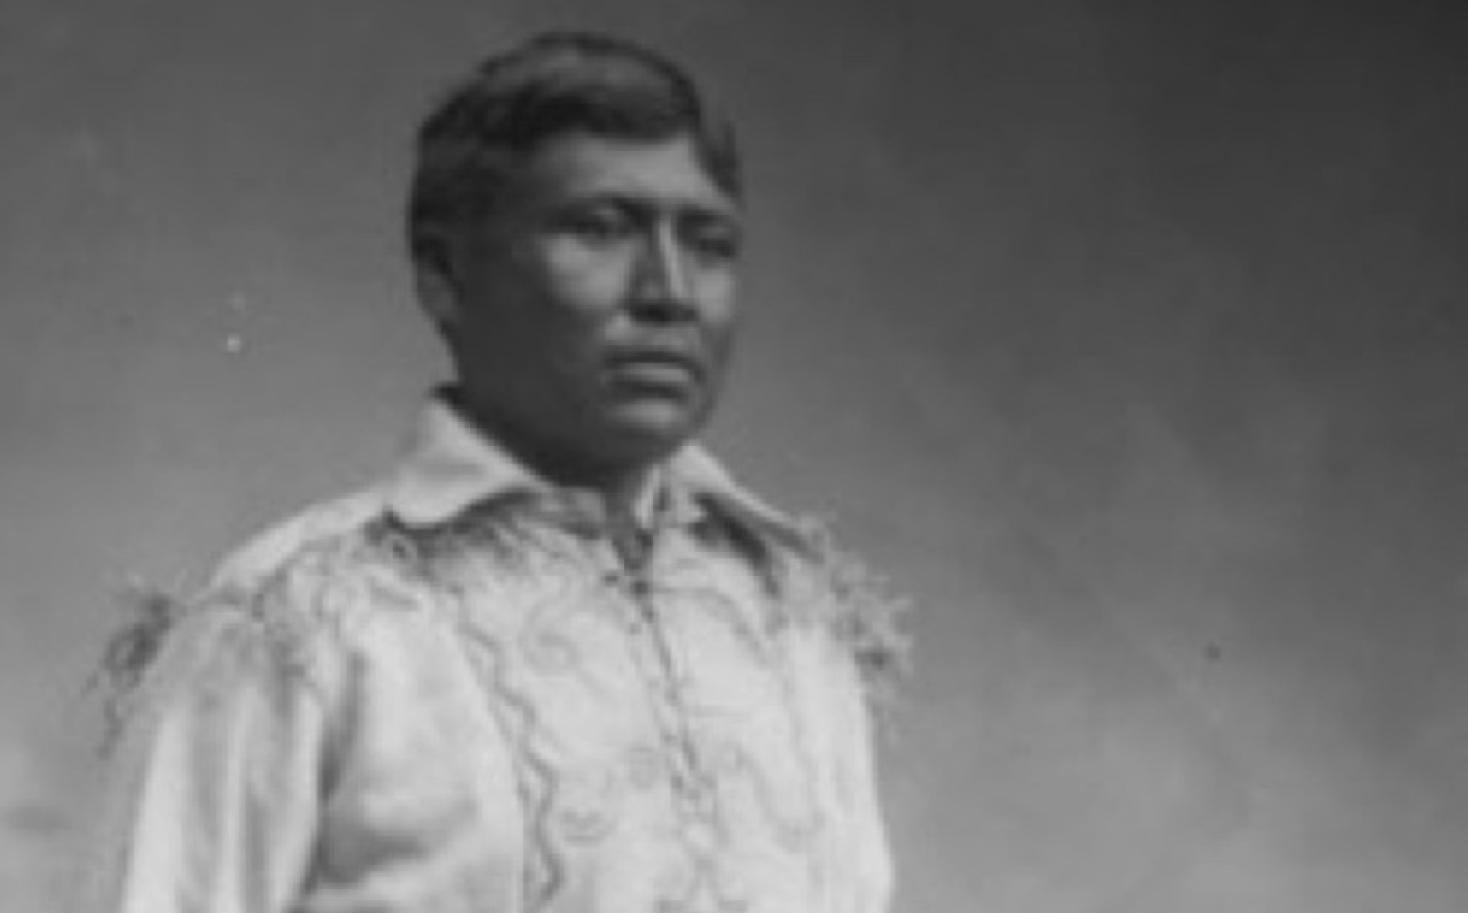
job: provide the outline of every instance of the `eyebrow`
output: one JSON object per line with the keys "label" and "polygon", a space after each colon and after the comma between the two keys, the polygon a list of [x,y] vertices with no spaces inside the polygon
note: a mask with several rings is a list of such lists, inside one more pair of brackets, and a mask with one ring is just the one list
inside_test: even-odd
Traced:
{"label": "eyebrow", "polygon": [[728,198],[716,199],[678,195],[665,196],[624,189],[608,188],[569,192],[559,201],[552,203],[552,208],[571,208],[584,205],[611,204],[628,209],[641,210],[678,210],[703,214],[733,220],[742,219],[742,208],[737,201]]}

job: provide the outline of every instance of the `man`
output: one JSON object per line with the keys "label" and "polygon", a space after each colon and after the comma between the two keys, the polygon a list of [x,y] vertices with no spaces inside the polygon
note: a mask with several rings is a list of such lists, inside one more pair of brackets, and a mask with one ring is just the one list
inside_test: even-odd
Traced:
{"label": "man", "polygon": [[736,324],[736,275],[741,242],[740,188],[733,136],[674,65],[644,49],[600,36],[553,33],[485,63],[451,94],[421,128],[408,228],[419,298],[449,346],[457,379],[428,402],[406,462],[381,485],[307,511],[239,551],[200,595],[160,612],[116,643],[112,663],[129,689],[89,908],[124,913],[339,911],[386,913],[878,913],[886,908],[890,867],[873,788],[864,680],[890,658],[883,605],[818,538],[742,490],[692,441],[716,403]]}

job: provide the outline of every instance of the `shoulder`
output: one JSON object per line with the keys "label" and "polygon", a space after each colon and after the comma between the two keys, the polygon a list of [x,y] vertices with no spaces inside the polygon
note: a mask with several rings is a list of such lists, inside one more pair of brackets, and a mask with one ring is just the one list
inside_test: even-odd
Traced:
{"label": "shoulder", "polygon": [[814,624],[840,652],[852,662],[869,692],[888,693],[906,669],[909,642],[902,628],[903,617],[909,608],[909,601],[895,592],[885,576],[877,573],[867,561],[837,543],[826,524],[810,518],[799,519],[799,546],[785,550],[784,577],[787,598],[794,614]]}
{"label": "shoulder", "polygon": [[837,544],[827,524],[808,516],[795,515],[779,510],[738,483],[710,454],[695,445],[680,451],[671,465],[675,489],[689,493],[728,544],[752,567],[778,599],[787,619],[818,632],[856,665],[864,682],[877,690],[887,690],[905,665],[907,642],[900,632],[899,617],[907,608],[907,602],[894,594],[885,580],[865,562]]}
{"label": "shoulder", "polygon": [[181,592],[140,585],[122,596],[127,617],[109,639],[95,681],[105,686],[104,699],[112,730],[118,728],[148,681],[178,679],[180,671],[216,667],[269,673],[315,685],[322,681],[357,627],[366,621],[376,607],[405,595],[391,559],[374,534],[382,515],[382,499],[373,488],[317,503],[265,529],[225,556],[203,587]]}
{"label": "shoulder", "polygon": [[322,555],[342,551],[343,547],[362,537],[383,512],[383,499],[377,489],[366,489],[337,498],[316,503],[276,523],[250,538],[227,555],[216,567],[209,584],[210,588],[249,588],[258,586],[304,560],[320,560]]}
{"label": "shoulder", "polygon": [[377,534],[383,514],[382,500],[376,490],[368,489],[308,507],[251,538],[220,561],[209,582],[180,608],[186,615],[216,612],[231,614],[262,632],[273,642],[299,652],[313,648],[323,633],[345,634],[380,605],[402,595],[403,586],[394,587],[396,565]]}

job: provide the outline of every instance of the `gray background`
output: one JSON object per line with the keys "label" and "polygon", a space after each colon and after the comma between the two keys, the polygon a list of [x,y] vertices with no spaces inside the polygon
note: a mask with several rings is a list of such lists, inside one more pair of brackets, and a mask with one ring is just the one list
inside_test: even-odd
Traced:
{"label": "gray background", "polygon": [[739,114],[751,163],[755,220],[745,350],[714,443],[750,482],[786,504],[824,512],[915,601],[916,672],[883,749],[885,788],[901,871],[900,913],[1457,912],[1468,902],[1468,423],[1465,419],[1468,43],[1444,4],[1030,0],[889,2],[356,0],[0,2],[0,631],[0,912],[51,910],[86,810],[97,709],[80,688],[118,614],[108,595],[132,577],[195,581],[226,546],[304,502],[368,480],[391,459],[420,395],[446,365],[410,298],[398,226],[410,131],[437,89],[484,53],[548,24],[603,26],[647,39],[692,62]]}

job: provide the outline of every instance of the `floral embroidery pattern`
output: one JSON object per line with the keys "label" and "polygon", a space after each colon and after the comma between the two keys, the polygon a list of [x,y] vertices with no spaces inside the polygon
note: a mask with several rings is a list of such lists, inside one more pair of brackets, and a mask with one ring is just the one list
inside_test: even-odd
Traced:
{"label": "floral embroidery pattern", "polygon": [[899,665],[901,643],[891,623],[900,605],[813,526],[802,529],[740,488],[694,446],[669,458],[631,511],[614,512],[596,493],[557,488],[437,399],[428,406],[408,459],[374,487],[315,506],[264,532],[228,557],[206,588],[185,597],[140,589],[127,600],[136,616],[107,649],[97,680],[113,697],[121,791],[103,814],[113,851],[89,871],[98,898],[175,898],[192,909],[204,895],[281,898],[272,908],[478,911],[490,908],[525,913],[873,913],[886,907],[891,871],[871,781],[866,702]]}
{"label": "floral embroidery pattern", "polygon": [[[354,534],[312,543],[249,591],[225,588],[191,602],[148,590],[135,596],[138,620],[113,639],[103,663],[120,707],[178,620],[202,607],[233,608],[260,625],[289,668],[306,675],[323,634],[334,640],[362,613],[444,607],[512,755],[527,847],[522,889],[527,912],[547,909],[566,890],[575,869],[572,855],[608,841],[621,825],[630,793],[666,796],[678,862],[655,887],[659,910],[680,913],[747,913],[751,904],[739,871],[745,842],[778,847],[800,866],[819,897],[824,876],[816,836],[827,826],[814,784],[822,776],[803,715],[809,700],[794,675],[787,643],[802,625],[823,624],[851,649],[873,682],[896,669],[901,648],[892,622],[900,608],[858,563],[840,556],[814,533],[814,563],[782,556],[777,571],[761,572],[747,563],[748,542],[727,534],[669,550],[642,580],[595,558],[585,534],[548,528],[522,504],[509,501],[482,506],[440,526],[412,529],[383,516]],[[644,715],[646,728],[597,749],[576,732],[577,714],[608,695],[577,696],[582,679],[621,683],[616,698]],[[705,550],[722,542],[743,560],[723,559],[726,576],[710,572]],[[734,669],[735,681],[712,682],[708,668]],[[762,835],[742,831],[760,821]]]}

